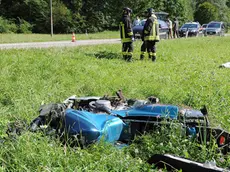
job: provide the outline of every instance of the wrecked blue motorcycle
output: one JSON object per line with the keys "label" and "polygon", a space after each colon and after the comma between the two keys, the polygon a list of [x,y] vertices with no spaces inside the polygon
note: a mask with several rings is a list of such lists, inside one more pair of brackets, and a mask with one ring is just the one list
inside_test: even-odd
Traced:
{"label": "wrecked blue motorcycle", "polygon": [[152,132],[163,125],[168,126],[173,123],[180,125],[185,132],[187,136],[194,136],[198,138],[198,140],[206,137],[207,141],[213,137],[216,139],[218,146],[222,148],[223,153],[229,152],[229,144],[230,142],[229,133],[221,129],[213,128],[209,126],[208,114],[206,106],[199,110],[195,110],[190,108],[184,108],[173,105],[160,104],[158,98],[152,96],[145,100],[125,99],[121,91],[117,91],[116,96],[90,97],[81,97],[71,96],[62,103],[58,103],[45,105],[42,105],[39,110],[39,116],[33,120],[30,126],[30,131],[35,131],[44,126],[48,126],[58,134],[68,136],[65,138],[72,138],[80,145],[86,145],[94,143],[102,139],[107,142],[114,143],[123,143],[128,144],[133,140],[135,136],[148,132]]}

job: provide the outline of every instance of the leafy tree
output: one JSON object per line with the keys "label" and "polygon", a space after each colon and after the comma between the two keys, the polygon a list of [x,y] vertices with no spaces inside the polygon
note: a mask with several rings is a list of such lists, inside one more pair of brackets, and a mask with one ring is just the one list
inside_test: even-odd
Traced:
{"label": "leafy tree", "polygon": [[33,32],[40,33],[49,33],[50,31],[50,11],[49,0],[25,0],[23,6],[24,6],[23,10],[25,14],[23,16],[23,12],[21,15],[22,19],[23,19],[29,22],[33,25],[34,25],[33,30]]}
{"label": "leafy tree", "polygon": [[[213,8],[220,12],[216,18],[217,19],[225,21],[229,21],[229,12],[230,0],[189,0],[151,0],[147,1],[143,0],[83,0],[52,0],[53,4],[53,11],[54,33],[68,33],[74,31],[81,33],[86,31],[93,32],[102,31],[106,29],[118,29],[118,25],[122,15],[122,8],[128,6],[133,10],[132,19],[137,15],[144,17],[142,14],[146,9],[151,7],[155,9],[155,11],[164,11],[169,13],[171,18],[178,17],[183,22],[193,20],[194,11],[196,10],[196,19],[199,19],[199,14],[198,10],[201,4],[207,2],[212,5]],[[12,21],[19,26],[27,27],[34,32],[39,33],[50,33],[50,0],[0,0],[0,16],[2,16],[6,19],[12,22]],[[209,16],[209,18],[213,18],[213,16]]]}
{"label": "leafy tree", "polygon": [[213,20],[216,20],[218,17],[218,11],[217,7],[212,4],[208,2],[205,2],[201,4],[198,7],[197,11],[195,13],[195,19],[201,23],[202,24],[207,23]]}
{"label": "leafy tree", "polygon": [[163,11],[164,11],[168,12],[170,17],[172,18],[176,17],[182,22],[188,21],[188,20],[192,21],[193,19],[193,15],[194,11],[192,7],[192,0],[172,0],[170,1],[165,1]]}
{"label": "leafy tree", "polygon": [[82,14],[82,9],[83,1],[81,0],[62,0],[63,2],[66,6],[71,12],[72,22],[70,24],[71,28],[70,26],[69,30],[79,33],[81,33],[85,30],[86,26],[86,22],[85,18]]}
{"label": "leafy tree", "polygon": [[24,0],[1,0],[0,11],[0,15],[5,17],[6,18],[12,18],[17,19],[18,16],[20,16],[22,11],[21,12],[22,5],[24,2]]}
{"label": "leafy tree", "polygon": [[102,31],[103,25],[104,16],[103,11],[102,13],[105,4],[104,0],[96,0],[98,1],[90,0],[84,0],[82,6],[82,15],[84,16],[86,23],[85,22],[87,31],[92,32]]}
{"label": "leafy tree", "polygon": [[222,0],[220,1],[214,0],[214,5],[217,7],[218,11],[218,20],[222,21],[229,22],[229,21],[230,17],[229,19],[230,10],[227,5],[227,0]]}
{"label": "leafy tree", "polygon": [[[216,9],[218,14],[217,13],[217,17],[214,19],[218,20],[228,22],[230,21],[230,11],[229,7],[230,5],[230,1],[228,0],[220,0],[222,1],[218,0],[197,0],[197,7],[199,10],[199,5],[204,4],[202,3],[207,2],[215,6]],[[194,14],[197,15],[197,14],[198,13]]]}
{"label": "leafy tree", "polygon": [[229,9],[230,7],[230,0],[227,0],[226,4]]}
{"label": "leafy tree", "polygon": [[55,1],[53,4],[53,21],[54,33],[69,33],[73,31],[74,29],[73,25],[72,14],[70,10],[60,1]]}
{"label": "leafy tree", "polygon": [[195,1],[193,0],[184,0],[183,2],[184,6],[184,10],[183,14],[182,14],[185,21],[188,20],[193,21],[194,19],[195,5]]}
{"label": "leafy tree", "polygon": [[62,0],[62,1],[68,9],[69,9],[74,13],[80,13],[82,6],[83,1],[81,0]]}

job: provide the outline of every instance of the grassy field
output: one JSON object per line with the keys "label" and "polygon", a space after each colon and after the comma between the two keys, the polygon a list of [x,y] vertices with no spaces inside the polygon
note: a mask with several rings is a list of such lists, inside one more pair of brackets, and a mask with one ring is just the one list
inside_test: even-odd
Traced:
{"label": "grassy field", "polygon": [[[47,34],[0,34],[0,44],[3,43],[8,43],[27,42],[38,42],[57,41],[67,41],[72,40],[72,34],[54,34],[52,38],[51,35]],[[104,39],[119,38],[119,31],[103,31],[105,32],[95,33],[79,34],[75,34],[76,41],[77,40],[96,39]]]}
{"label": "grassy field", "polygon": [[[66,48],[35,49],[19,50],[1,50],[0,67],[0,113],[1,117],[0,126],[0,136],[4,139],[8,122],[18,119],[24,119],[29,122],[38,115],[38,108],[42,103],[61,102],[71,95],[84,96],[96,95],[101,96],[106,94],[113,95],[117,89],[122,89],[125,97],[143,99],[152,95],[159,96],[161,103],[191,106],[197,109],[204,105],[208,106],[209,116],[213,126],[221,126],[230,132],[230,119],[229,115],[230,105],[230,69],[219,68],[220,64],[230,61],[230,51],[229,47],[230,37],[207,37],[203,38],[191,38],[187,39],[163,40],[157,45],[157,62],[153,63],[146,57],[143,62],[139,60],[141,41],[134,42],[134,61],[130,63],[123,61],[121,55],[121,45],[103,45]],[[145,136],[141,139],[142,145],[135,143],[128,148],[119,150],[108,144],[100,143],[87,149],[72,148],[64,146],[55,139],[41,136],[41,134],[26,132],[15,140],[7,139],[1,143],[0,153],[1,171],[127,171],[150,171],[150,166],[143,161],[153,153],[172,153],[202,162],[214,158],[219,166],[226,167],[230,166],[230,156],[224,158],[215,150],[215,144],[211,145],[211,150],[205,145],[200,147],[181,137],[176,133],[169,132]]]}

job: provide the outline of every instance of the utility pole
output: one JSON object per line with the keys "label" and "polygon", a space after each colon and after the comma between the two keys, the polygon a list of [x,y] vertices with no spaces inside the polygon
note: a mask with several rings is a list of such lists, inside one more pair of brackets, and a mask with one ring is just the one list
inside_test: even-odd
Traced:
{"label": "utility pole", "polygon": [[52,8],[52,0],[50,0],[50,16],[51,30],[51,37],[53,37],[53,21]]}

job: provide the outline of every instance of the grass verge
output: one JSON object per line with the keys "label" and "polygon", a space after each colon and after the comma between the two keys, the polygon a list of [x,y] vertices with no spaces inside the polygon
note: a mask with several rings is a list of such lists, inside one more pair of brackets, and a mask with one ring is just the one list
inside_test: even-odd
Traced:
{"label": "grass verge", "polygon": [[[39,42],[58,41],[71,41],[72,39],[72,34],[54,34],[52,38],[51,35],[47,34],[0,34],[0,44],[6,43],[10,43],[29,42]],[[79,34],[75,34],[76,41],[77,40],[98,39],[106,39],[119,38],[119,32],[117,31],[105,31],[103,32],[95,33]]]}
{"label": "grass verge", "polygon": [[[203,105],[207,105],[212,125],[220,125],[230,131],[229,118],[230,100],[229,69],[219,68],[219,65],[229,61],[230,50],[228,46],[230,37],[208,37],[206,38],[195,38],[161,41],[157,46],[157,60],[155,64],[146,57],[143,61],[139,60],[141,41],[135,41],[133,62],[129,63],[122,60],[121,52],[121,45],[103,45],[61,48],[15,50],[1,50],[0,67],[0,113],[1,117],[0,128],[0,134],[2,138],[6,136],[5,131],[8,122],[17,119],[24,119],[29,122],[38,115],[37,110],[42,103],[61,102],[71,95],[86,96],[112,94],[118,89],[122,89],[126,97],[143,99],[152,95],[159,96],[161,103],[191,106],[198,109]],[[172,134],[169,141],[163,141],[160,136],[142,138],[146,149],[141,149],[136,145],[130,147],[131,151],[117,150],[113,146],[102,143],[83,150],[66,147],[50,138],[31,133],[27,133],[13,141],[8,140],[1,144],[0,156],[1,160],[1,169],[8,171],[120,171],[150,171],[149,166],[144,162],[144,158],[150,150],[159,150],[159,153],[173,153],[198,160],[202,162],[206,159],[218,158],[216,153],[206,151],[205,155],[200,158],[196,157],[202,148],[197,149],[183,138],[179,140],[176,134]],[[219,165],[226,167],[230,165],[228,155],[221,163],[217,160]]]}

